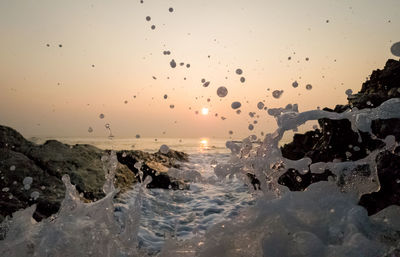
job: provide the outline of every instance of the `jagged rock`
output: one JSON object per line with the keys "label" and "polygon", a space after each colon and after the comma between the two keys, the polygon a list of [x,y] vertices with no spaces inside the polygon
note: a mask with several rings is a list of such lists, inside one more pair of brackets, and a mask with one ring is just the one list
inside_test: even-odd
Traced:
{"label": "jagged rock", "polygon": [[374,214],[387,207],[394,204],[396,205],[400,205],[400,156],[391,153],[386,151],[379,154],[376,159],[377,165],[378,176],[381,188],[378,192],[374,192],[370,194],[363,195],[360,200],[359,204],[365,207],[370,215]]}
{"label": "jagged rock", "polygon": [[[389,119],[385,120],[379,119],[372,121],[371,129],[376,138],[372,138],[369,133],[365,133],[360,131],[356,132],[351,129],[351,123],[347,120],[340,120],[320,119],[318,121],[320,128],[313,131],[309,131],[304,134],[295,134],[292,142],[281,147],[283,157],[293,160],[298,160],[305,157],[311,158],[312,163],[323,162],[331,162],[336,159],[343,161],[349,160],[353,161],[361,159],[367,156],[369,152],[378,149],[380,149],[386,144],[381,140],[390,135],[394,135],[397,142],[400,142],[400,119]],[[361,91],[348,97],[349,105],[337,105],[334,110],[327,108],[323,109],[326,111],[341,113],[355,107],[359,109],[368,108],[375,108],[388,99],[400,96],[400,61],[388,60],[383,70],[377,70],[373,72],[369,80],[363,83]],[[398,146],[392,154],[387,153],[379,155],[377,159],[378,169],[378,173],[381,184],[381,188],[379,192],[366,195],[361,198],[360,204],[368,210],[369,214],[373,214],[391,204],[395,204],[400,205],[399,199],[400,191],[399,184],[394,182],[399,174],[399,157],[397,155],[400,151]],[[321,177],[309,173],[302,175],[293,170],[287,170],[279,179],[279,183],[287,186],[291,190],[303,190],[312,183],[319,181],[319,179],[326,180],[328,173]]]}
{"label": "jagged rock", "polygon": [[[64,197],[65,189],[61,179],[64,174],[68,174],[73,184],[81,195],[83,201],[88,202],[104,197],[103,186],[105,182],[105,175],[101,158],[105,154],[110,153],[89,145],[67,145],[55,140],[48,140],[42,145],[35,144],[27,140],[20,134],[11,128],[0,125],[0,221],[17,210],[25,208],[35,203],[37,207],[33,217],[38,221],[57,212]],[[182,181],[172,179],[165,172],[170,167],[179,167],[176,161],[188,161],[188,154],[171,150],[167,155],[159,153],[152,154],[140,151],[129,151],[130,155],[135,156],[135,160],[139,160],[144,162],[142,170],[146,176],[151,175],[153,180],[147,187],[182,189],[187,189],[188,185]],[[115,176],[115,185],[122,193],[132,187],[138,180],[138,170],[134,167],[133,158],[130,162],[122,161],[118,163]],[[28,177],[33,178],[29,188],[24,188],[23,180]],[[118,158],[121,159],[122,152],[118,152]],[[159,177],[154,175],[160,173]]]}
{"label": "jagged rock", "polygon": [[334,175],[331,171],[327,170],[320,174],[315,174],[310,172],[310,171],[304,174],[302,174],[296,170],[294,169],[288,169],[288,171],[283,174],[283,175],[279,177],[278,182],[280,184],[286,186],[292,191],[302,191],[307,188],[310,184],[315,183],[321,181],[328,181],[329,176],[330,177],[334,177]]}
{"label": "jagged rock", "polygon": [[[179,189],[187,189],[189,186],[180,180],[176,180],[172,178],[166,173],[170,167],[178,167],[173,158],[164,158],[167,156],[160,154],[144,154],[140,151],[121,151],[117,152],[118,162],[125,164],[135,175],[139,182],[141,182],[145,180],[147,176],[151,176],[152,180],[146,187],[150,188]],[[178,152],[176,151],[170,150],[170,152]],[[142,175],[139,171],[139,167],[142,173]],[[182,158],[179,160],[187,160]],[[161,162],[157,162],[158,159]]]}
{"label": "jagged rock", "polygon": [[348,97],[349,103],[350,105],[359,109],[375,107],[379,106],[380,104],[389,99],[392,98],[400,97],[399,85],[400,77],[400,62],[395,60],[389,59],[386,64],[383,70],[377,70],[373,71],[371,75],[369,80],[363,83],[361,90],[356,94],[352,95]]}

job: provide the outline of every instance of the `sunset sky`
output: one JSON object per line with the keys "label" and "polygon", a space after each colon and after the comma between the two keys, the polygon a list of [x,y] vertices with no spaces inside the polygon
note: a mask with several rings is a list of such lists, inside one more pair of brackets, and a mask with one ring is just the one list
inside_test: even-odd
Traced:
{"label": "sunset sky", "polygon": [[[391,44],[400,41],[400,0],[339,0],[270,1],[266,0],[142,0],[117,1],[101,0],[1,0],[0,5],[0,124],[13,127],[25,136],[84,137],[99,137],[108,136],[104,124],[109,123],[115,137],[134,137],[137,133],[144,137],[211,137],[228,138],[230,129],[236,138],[273,131],[276,127],[274,119],[264,110],[257,109],[257,102],[264,101],[266,108],[283,107],[289,103],[298,103],[300,111],[346,103],[346,89],[357,92],[372,70],[383,67],[388,58],[397,58],[390,53]],[[219,86],[228,88],[228,96],[221,98],[216,94]],[[240,115],[230,107],[233,101],[241,102]],[[273,90],[284,90],[279,100],[272,96]],[[248,125],[257,119],[253,132],[248,130]],[[175,69],[169,65],[173,58],[178,65]],[[211,83],[208,87],[203,87],[202,78]],[[251,118],[248,112],[255,112],[260,118]],[[202,107],[209,110],[208,115],[202,115]],[[244,71],[242,75],[235,74],[238,67]],[[294,80],[300,85],[296,88],[291,87]],[[306,84],[312,84],[312,90],[306,90]],[[164,51],[170,51],[171,55],[164,55]],[[94,132],[87,132],[90,126]],[[245,82],[239,81],[243,75]]]}

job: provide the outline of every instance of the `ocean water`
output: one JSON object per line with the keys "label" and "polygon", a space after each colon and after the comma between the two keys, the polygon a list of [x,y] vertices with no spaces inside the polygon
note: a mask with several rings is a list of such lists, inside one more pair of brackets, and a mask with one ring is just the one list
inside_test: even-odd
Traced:
{"label": "ocean water", "polygon": [[[220,222],[230,220],[237,216],[241,209],[254,203],[254,191],[242,180],[235,176],[222,180],[218,180],[213,170],[217,164],[226,164],[230,158],[230,151],[226,146],[226,140],[220,139],[198,138],[188,138],[184,139],[172,138],[127,138],[35,138],[35,143],[43,143],[47,140],[54,139],[70,145],[79,144],[90,144],[102,149],[125,150],[141,150],[149,152],[156,152],[164,144],[175,150],[182,151],[189,154],[189,161],[180,163],[179,170],[174,169],[174,173],[189,174],[197,171],[200,175],[193,178],[185,177],[190,180],[190,190],[183,190],[147,189],[142,192],[142,203],[139,223],[138,240],[139,248],[151,255],[158,253],[163,247],[165,242],[169,237],[179,241],[190,239],[196,236],[203,235],[212,226]],[[115,214],[118,219],[127,215],[137,198],[139,188],[137,187],[122,195],[115,203]]]}
{"label": "ocean water", "polygon": [[169,146],[169,148],[190,154],[203,153],[230,153],[229,149],[226,148],[226,143],[227,139],[211,138],[137,138],[124,138],[114,137],[110,138],[104,137],[90,137],[86,138],[70,137],[58,138],[60,137],[42,138],[35,137],[29,139],[35,143],[42,144],[47,140],[54,139],[64,143],[72,145],[75,144],[88,144],[93,145],[101,149],[120,150],[140,150],[148,152],[155,152],[159,150],[160,146],[164,144]]}
{"label": "ocean water", "polygon": [[[109,256],[212,257],[250,257],[317,256],[336,257],[361,256],[365,257],[398,256],[400,249],[400,225],[398,221],[400,207],[393,205],[372,216],[357,203],[361,195],[379,190],[380,186],[376,168],[376,155],[383,151],[394,151],[397,145],[393,134],[382,140],[384,147],[373,151],[362,160],[312,164],[308,157],[296,161],[285,159],[279,149],[279,143],[286,131],[295,130],[305,122],[324,118],[335,119],[349,119],[353,131],[371,133],[371,120],[400,118],[400,99],[391,99],[375,108],[338,113],[315,110],[301,113],[291,108],[273,110],[279,126],[275,132],[267,135],[260,142],[251,136],[240,141],[224,143],[231,153],[226,153],[222,142],[199,139],[175,149],[190,152],[190,160],[178,169],[171,169],[167,172],[190,181],[190,190],[177,191],[154,189],[145,189],[150,177],[142,184],[138,184],[115,201],[116,191],[113,186],[113,177],[118,162],[114,151],[102,157],[107,180],[103,189],[106,194],[104,198],[92,203],[82,203],[77,192],[67,176],[62,176],[67,191],[59,212],[53,219],[46,219],[38,223],[32,222],[34,206],[15,213],[12,219],[6,222],[7,232],[5,240],[0,241],[0,256]],[[332,171],[340,181],[334,178],[329,181],[312,184],[303,192],[290,192],[286,187],[279,185],[278,178],[289,168],[308,172],[308,166],[313,174],[326,169]],[[245,177],[249,171],[259,178],[261,190],[253,191]],[[98,147],[107,142],[106,148],[121,149],[125,148],[126,142],[117,143],[103,140],[97,142]],[[360,165],[369,165],[371,173],[348,173]],[[146,149],[156,150],[164,141],[146,145]],[[169,142],[172,149],[173,142]]]}

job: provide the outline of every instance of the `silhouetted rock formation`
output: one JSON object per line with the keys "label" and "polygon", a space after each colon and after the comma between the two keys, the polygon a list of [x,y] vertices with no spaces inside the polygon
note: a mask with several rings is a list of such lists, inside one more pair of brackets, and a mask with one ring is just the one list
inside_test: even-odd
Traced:
{"label": "silhouetted rock formation", "polygon": [[[373,120],[371,126],[372,132],[378,138],[372,138],[370,134],[362,132],[357,133],[352,130],[350,122],[346,119],[340,120],[320,119],[318,121],[320,128],[313,131],[309,131],[304,134],[295,134],[292,142],[281,147],[282,155],[286,158],[293,160],[309,157],[313,163],[322,162],[331,162],[336,159],[342,161],[353,161],[361,159],[367,156],[369,152],[382,148],[385,144],[381,141],[389,135],[394,135],[397,142],[400,142],[400,119]],[[373,72],[369,80],[363,83],[361,91],[348,97],[349,105],[338,105],[332,110],[328,108],[323,109],[327,111],[340,113],[353,108],[375,108],[388,99],[400,96],[400,61],[388,60],[383,70],[377,70]],[[364,195],[359,203],[368,210],[369,214],[373,214],[386,207],[393,204],[400,205],[400,175],[399,170],[400,164],[399,149],[393,153],[386,152],[380,154],[376,159],[378,167],[378,174],[381,185],[380,192]],[[328,179],[332,174],[329,170],[322,174],[314,174],[309,173],[302,175],[294,170],[289,170],[279,178],[279,183],[286,186],[291,190],[303,190],[312,183]]]}
{"label": "silhouetted rock formation", "polygon": [[[37,208],[33,218],[40,220],[57,212],[64,197],[65,189],[61,179],[64,174],[68,174],[71,180],[80,194],[83,201],[92,201],[104,197],[103,186],[105,178],[101,157],[107,152],[90,145],[67,145],[55,140],[49,140],[40,146],[27,140],[15,130],[4,126],[0,126],[0,222],[7,216],[18,210],[36,203]],[[187,154],[171,150],[166,156],[160,153],[151,154],[139,151],[128,151],[126,156],[136,156],[130,160],[122,158],[122,151],[117,153],[118,161],[115,179],[115,184],[122,192],[130,188],[138,179],[138,170],[133,166],[139,161],[144,163],[142,170],[146,176],[151,175],[153,180],[147,187],[182,189],[188,188],[186,184],[181,181],[174,180],[165,173],[169,167],[177,167],[176,161],[188,161]]]}

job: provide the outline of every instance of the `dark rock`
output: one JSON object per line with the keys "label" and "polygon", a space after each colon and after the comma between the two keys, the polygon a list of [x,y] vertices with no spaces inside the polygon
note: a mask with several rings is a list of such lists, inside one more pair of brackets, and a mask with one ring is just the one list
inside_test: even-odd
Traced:
{"label": "dark rock", "polygon": [[[371,137],[370,133],[356,132],[351,129],[351,123],[347,120],[339,120],[321,119],[317,121],[320,126],[320,130],[309,131],[304,134],[295,134],[292,142],[281,147],[283,157],[293,160],[309,157],[313,163],[320,162],[331,162],[336,159],[343,161],[349,160],[353,161],[365,158],[372,150],[381,149],[386,144],[381,140],[390,135],[395,135],[396,142],[400,142],[400,119],[380,119],[372,120],[371,129],[376,138]],[[333,110],[325,107],[325,111],[342,113],[350,108],[375,108],[388,99],[400,96],[400,61],[388,60],[383,70],[373,71],[370,79],[363,84],[361,91],[348,97],[349,105],[337,105]],[[370,215],[392,204],[400,205],[399,198],[400,193],[399,172],[400,168],[399,159],[400,147],[396,147],[394,153],[384,152],[377,157],[378,173],[381,187],[380,191],[362,196],[359,204],[366,208]],[[294,170],[288,170],[277,180],[280,184],[288,186],[290,190],[303,190],[310,184],[320,180],[324,180],[332,174],[326,173],[317,175],[309,173],[302,175]],[[369,167],[358,167],[349,173],[366,176],[366,172],[371,172]],[[338,177],[338,183],[345,178]]]}
{"label": "dark rock", "polygon": [[259,178],[258,180],[257,177],[255,175],[251,173],[248,173],[246,174],[250,181],[250,182],[253,186],[254,190],[261,190]]}
{"label": "dark rock", "polygon": [[[152,180],[147,186],[149,188],[178,189],[187,189],[188,185],[183,182],[179,180],[175,180],[166,173],[170,167],[177,167],[177,165],[174,160],[174,159],[166,157],[166,155],[158,154],[159,153],[153,154],[145,153],[141,151],[120,151],[116,153],[119,162],[126,165],[135,175],[138,181],[141,182],[145,180],[147,176],[151,176]],[[140,167],[141,175],[139,169],[135,167],[135,163],[141,163]]]}
{"label": "dark rock", "polygon": [[[38,221],[58,212],[65,193],[65,188],[61,179],[64,174],[68,174],[73,184],[81,195],[83,201],[87,202],[94,201],[101,198],[105,195],[102,189],[105,182],[105,175],[101,158],[107,152],[90,145],[78,145],[70,146],[54,140],[48,140],[42,145],[38,145],[26,140],[21,134],[9,127],[0,126],[0,217],[0,222],[7,216],[20,209],[36,204],[37,208],[33,216]],[[135,157],[127,161],[121,158],[122,152],[119,152],[117,158],[123,160],[117,164],[115,179],[115,185],[122,193],[132,187],[138,180],[138,171],[133,165],[139,160],[144,162],[142,170],[146,176],[151,175],[153,180],[147,187],[156,188],[188,189],[187,183],[172,179],[166,173],[169,167],[179,167],[177,161],[188,161],[188,155],[181,152],[170,150],[169,154],[165,155],[158,153],[152,154],[139,151],[131,151],[130,154]],[[27,177],[33,178],[29,188],[24,188],[23,181]]]}
{"label": "dark rock", "polygon": [[369,80],[363,83],[361,91],[354,95],[348,96],[349,104],[360,109],[367,108],[376,107],[385,101],[391,98],[400,97],[400,92],[398,91],[400,78],[400,62],[395,60],[390,59],[387,62],[383,70],[377,70],[372,73]]}
{"label": "dark rock", "polygon": [[380,185],[381,186],[379,191],[364,195],[361,198],[359,204],[367,209],[369,215],[374,214],[387,207],[394,204],[400,205],[400,156],[391,153],[386,151],[379,154],[376,159],[377,164],[377,168]]}
{"label": "dark rock", "polygon": [[315,183],[321,181],[328,181],[329,176],[330,177],[335,177],[335,176],[331,171],[327,170],[320,174],[308,172],[304,174],[299,173],[297,170],[293,169],[288,169],[283,175],[279,177],[278,182],[280,184],[286,186],[292,191],[302,191],[307,188],[310,184]]}

